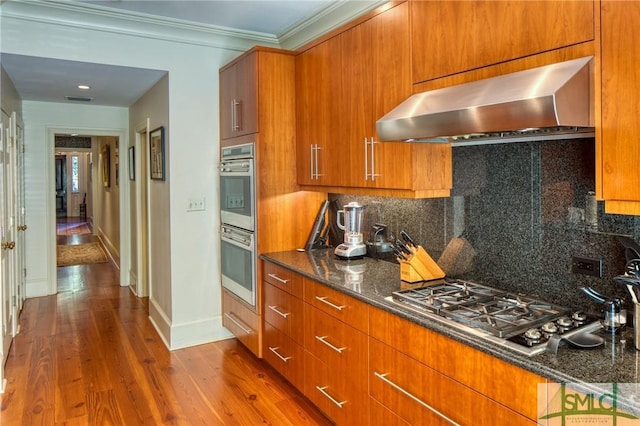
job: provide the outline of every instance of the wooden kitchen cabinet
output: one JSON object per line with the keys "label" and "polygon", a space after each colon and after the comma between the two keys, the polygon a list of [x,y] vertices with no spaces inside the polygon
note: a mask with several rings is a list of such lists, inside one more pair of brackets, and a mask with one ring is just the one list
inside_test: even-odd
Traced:
{"label": "wooden kitchen cabinet", "polygon": [[368,333],[368,312],[367,305],[341,292],[337,291],[308,278],[304,278],[304,301],[311,306],[365,333]]}
{"label": "wooden kitchen cabinet", "polygon": [[591,1],[476,1],[453,2],[411,0],[412,82],[417,83],[475,69],[593,40],[595,36],[595,3]]}
{"label": "wooden kitchen cabinet", "polygon": [[369,398],[367,388],[356,386],[352,380],[352,376],[349,371],[337,370],[329,363],[324,362],[307,351],[305,355],[305,396],[330,418],[336,425],[366,425],[369,411]]}
{"label": "wooden kitchen cabinet", "polygon": [[366,333],[357,329],[366,324],[367,306],[344,294],[340,297],[333,290],[313,281],[305,279],[305,300],[311,303],[305,303],[305,318],[304,345],[306,353],[305,358],[305,395],[337,424],[351,425],[355,422],[362,424],[368,417],[369,403],[367,374],[368,338]]}
{"label": "wooden kitchen cabinet", "polygon": [[637,164],[640,157],[640,143],[638,143],[640,108],[640,70],[636,61],[640,54],[640,46],[633,30],[640,21],[640,2],[602,1],[601,6],[601,120],[597,158],[596,188],[598,197],[605,200],[605,212],[612,213],[640,215],[640,169]]}
{"label": "wooden kitchen cabinet", "polygon": [[409,3],[402,3],[299,54],[296,59],[297,104],[298,184],[325,187],[329,191],[410,197],[448,196],[452,184],[450,147],[446,145],[420,145],[397,142],[380,142],[375,131],[375,122],[411,94],[409,22]]}
{"label": "wooden kitchen cabinet", "polygon": [[[495,424],[499,418],[499,424],[512,425],[536,425],[536,422],[498,403],[467,386],[381,342],[370,337],[369,345],[370,361],[370,396],[387,407],[410,424],[447,425],[450,420],[462,425],[484,425]],[[446,352],[446,348],[439,347],[439,351]],[[511,388],[511,393],[517,393],[513,390],[520,388]],[[506,386],[503,382],[496,386]],[[451,354],[446,355],[451,358]]]}
{"label": "wooden kitchen cabinet", "polygon": [[[263,287],[265,281],[277,287],[282,283],[267,275],[263,280],[263,266],[259,256],[264,253],[290,250],[303,247],[316,214],[327,195],[321,191],[311,192],[301,190],[296,181],[295,116],[295,56],[293,52],[263,47],[255,47],[223,67],[220,72],[221,90],[220,120],[221,147],[252,143],[255,147],[255,167],[256,225],[255,234],[256,264],[255,276],[256,290],[256,306],[251,306],[237,299],[223,297],[223,310],[229,317],[225,317],[223,324],[258,357],[262,357]],[[253,133],[228,137],[224,132],[230,127],[225,124],[225,113],[229,117],[228,103],[230,88],[237,85],[226,82],[235,80],[243,82],[244,91],[253,93],[244,96],[243,107],[253,103],[251,110],[255,109],[255,113],[242,112],[243,126],[240,133],[249,132]],[[234,325],[229,318],[237,319],[250,318],[250,327]],[[256,333],[255,339],[247,337],[242,327],[253,330],[250,334]],[[284,269],[277,270],[274,264],[266,273],[284,273]],[[302,291],[300,282],[297,295],[293,289],[291,293],[301,299]],[[248,117],[254,117],[252,126],[246,126]]]}
{"label": "wooden kitchen cabinet", "polygon": [[220,88],[220,128],[221,138],[226,139],[258,132],[258,112],[257,97],[259,85],[258,80],[258,51],[252,51],[251,53],[227,65],[220,70],[219,78]]}
{"label": "wooden kitchen cabinet", "polygon": [[[370,353],[377,353],[372,351],[372,341],[376,340],[389,346],[401,353],[474,391],[475,394],[460,391],[469,398],[474,395],[486,397],[498,403],[500,410],[509,409],[505,413],[516,412],[515,420],[522,418],[520,423],[529,424],[524,420],[534,421],[537,417],[537,394],[539,384],[546,385],[547,380],[533,373],[524,370],[470,347],[377,308],[369,307],[370,335]],[[370,357],[370,383],[373,384],[374,371],[375,364]],[[507,422],[503,424],[520,424]]]}
{"label": "wooden kitchen cabinet", "polygon": [[261,339],[262,335],[260,332],[262,324],[260,316],[252,310],[242,301],[227,290],[222,288],[222,298],[223,316],[222,320],[223,326],[233,333],[239,341],[255,354],[260,353]]}
{"label": "wooden kitchen cabinet", "polygon": [[301,298],[303,281],[301,276],[291,271],[269,262],[263,262],[263,278],[264,282],[263,293],[264,301],[263,305],[264,331],[264,347],[262,352],[265,360],[296,387],[302,391],[304,384],[304,304]]}

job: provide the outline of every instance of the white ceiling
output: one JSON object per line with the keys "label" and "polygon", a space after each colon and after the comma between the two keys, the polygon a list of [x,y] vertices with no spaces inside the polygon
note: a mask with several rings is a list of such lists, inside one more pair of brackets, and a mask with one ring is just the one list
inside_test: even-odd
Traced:
{"label": "white ceiling", "polygon": [[[353,0],[298,0],[294,1],[246,0],[223,1],[215,0],[111,0],[107,1],[77,0],[70,1],[50,0],[41,2],[66,6],[101,14],[106,14],[134,18],[154,17],[171,23],[178,22],[214,29],[228,29],[271,36],[276,39],[291,29],[313,19],[317,15],[346,2],[357,3]],[[23,100],[53,102],[68,102],[65,96],[83,96],[93,98],[86,104],[128,107],[140,97],[162,77],[163,71],[59,60],[2,53],[0,60]],[[75,87],[85,80],[87,76],[91,76],[91,91],[83,91]],[[371,0],[356,2],[370,5],[381,1]],[[4,3],[1,7],[9,5],[10,1]]]}

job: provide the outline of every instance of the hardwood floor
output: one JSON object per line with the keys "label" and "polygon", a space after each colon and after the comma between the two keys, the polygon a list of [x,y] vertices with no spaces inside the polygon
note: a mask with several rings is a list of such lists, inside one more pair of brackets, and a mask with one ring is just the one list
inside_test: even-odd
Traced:
{"label": "hardwood floor", "polygon": [[[1,425],[237,425],[324,425],[331,424],[308,401],[264,362],[256,358],[234,339],[169,352],[148,320],[147,299],[136,298],[128,289],[118,286],[118,273],[110,263],[58,268],[58,295],[27,299],[20,318],[20,332],[14,339],[5,370],[7,385],[5,393],[1,395],[0,420]],[[89,242],[96,238],[87,234],[58,237],[58,244]]]}

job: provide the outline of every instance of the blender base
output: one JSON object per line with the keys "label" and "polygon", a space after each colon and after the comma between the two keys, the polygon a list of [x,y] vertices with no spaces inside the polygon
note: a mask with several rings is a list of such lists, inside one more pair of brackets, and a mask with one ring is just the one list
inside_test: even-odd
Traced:
{"label": "blender base", "polygon": [[361,258],[365,256],[367,252],[366,245],[362,244],[356,245],[349,245],[342,243],[335,248],[334,252],[336,256],[342,259],[357,259]]}

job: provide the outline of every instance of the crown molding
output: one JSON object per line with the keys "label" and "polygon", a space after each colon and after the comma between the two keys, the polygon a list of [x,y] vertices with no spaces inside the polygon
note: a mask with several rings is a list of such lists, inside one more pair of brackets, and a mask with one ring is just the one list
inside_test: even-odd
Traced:
{"label": "crown molding", "polygon": [[342,26],[364,14],[373,10],[385,4],[389,3],[389,0],[352,1],[346,0],[340,2],[328,7],[315,15],[291,28],[279,35],[278,39],[282,48],[286,49],[295,50],[300,47],[329,32]]}
{"label": "crown molding", "polygon": [[349,1],[343,0],[328,7],[317,14],[278,35],[247,31],[146,14],[138,12],[121,10],[85,3],[81,3],[62,0],[3,0],[0,10],[1,18],[63,26],[94,31],[108,32],[125,35],[225,49],[243,52],[256,45],[289,49],[293,50],[334,29],[388,2],[388,0]]}
{"label": "crown molding", "polygon": [[1,5],[0,16],[3,20],[10,19],[96,31],[182,43],[241,51],[245,51],[257,44],[272,47],[280,47],[279,40],[271,34],[237,30],[230,28],[215,26],[127,11],[123,12],[91,4],[54,0],[35,1],[31,0],[11,0]]}

